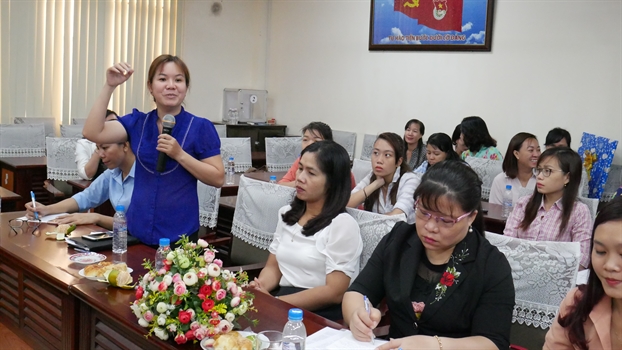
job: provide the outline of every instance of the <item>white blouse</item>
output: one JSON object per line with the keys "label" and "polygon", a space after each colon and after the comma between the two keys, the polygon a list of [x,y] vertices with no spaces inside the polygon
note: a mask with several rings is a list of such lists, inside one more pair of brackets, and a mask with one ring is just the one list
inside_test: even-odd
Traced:
{"label": "white blouse", "polygon": [[517,203],[518,199],[523,196],[530,194],[529,192],[533,193],[538,179],[533,174],[524,188],[518,178],[511,179],[503,172],[495,177],[492,183],[489,198],[489,202],[495,204],[503,204],[503,198],[507,184],[512,186],[513,205]]}
{"label": "white blouse", "polygon": [[356,278],[359,272],[360,258],[363,246],[359,226],[353,217],[346,213],[342,213],[335,217],[328,226],[309,237],[302,235],[302,227],[297,223],[291,226],[283,222],[281,215],[290,210],[292,206],[288,205],[279,209],[277,228],[272,242],[269,248],[270,253],[275,254],[281,274],[280,286],[303,288],[307,289],[326,285],[326,275],[334,271],[341,271],[350,278],[350,283]]}

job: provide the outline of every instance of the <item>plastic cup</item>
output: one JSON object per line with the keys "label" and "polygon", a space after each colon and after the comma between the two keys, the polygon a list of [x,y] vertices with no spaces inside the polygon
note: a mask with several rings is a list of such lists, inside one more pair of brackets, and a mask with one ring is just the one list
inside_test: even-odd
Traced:
{"label": "plastic cup", "polygon": [[255,345],[254,350],[282,350],[283,336],[281,331],[266,330],[268,331],[263,331],[258,333],[255,338]]}

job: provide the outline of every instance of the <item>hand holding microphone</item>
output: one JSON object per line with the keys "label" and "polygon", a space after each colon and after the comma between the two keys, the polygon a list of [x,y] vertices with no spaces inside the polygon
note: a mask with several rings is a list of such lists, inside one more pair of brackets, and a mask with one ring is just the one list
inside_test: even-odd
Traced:
{"label": "hand holding microphone", "polygon": [[[175,125],[176,121],[174,116],[168,114],[163,117],[162,124],[162,135],[171,135],[172,130]],[[157,166],[156,170],[159,172],[164,172],[168,158],[167,153],[164,153],[161,149],[161,144],[163,139],[161,136],[158,141],[158,147],[160,151],[158,158]],[[172,140],[176,143],[175,139],[171,137]]]}

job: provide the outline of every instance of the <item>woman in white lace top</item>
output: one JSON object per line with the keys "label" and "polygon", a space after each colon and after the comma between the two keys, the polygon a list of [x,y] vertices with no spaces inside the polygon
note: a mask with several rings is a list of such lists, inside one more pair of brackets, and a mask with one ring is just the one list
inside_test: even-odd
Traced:
{"label": "woman in white lace top", "polygon": [[[78,171],[78,175],[85,180],[93,180],[104,171],[108,168],[101,162],[101,158],[96,150],[96,144],[84,138],[77,141],[75,154],[76,156],[76,163]],[[105,118],[106,121],[116,120],[119,116],[113,110],[107,110]]]}
{"label": "woman in white lace top", "polygon": [[332,141],[319,141],[308,146],[302,152],[296,177],[296,196],[290,205],[284,207],[279,210],[279,219],[272,243],[269,248],[270,253],[265,267],[250,286],[260,292],[271,293],[291,304],[311,311],[333,320],[341,319],[341,299],[353,279],[358,275],[360,257],[363,245],[358,224],[345,210],[350,190],[350,178],[349,156],[343,147]]}

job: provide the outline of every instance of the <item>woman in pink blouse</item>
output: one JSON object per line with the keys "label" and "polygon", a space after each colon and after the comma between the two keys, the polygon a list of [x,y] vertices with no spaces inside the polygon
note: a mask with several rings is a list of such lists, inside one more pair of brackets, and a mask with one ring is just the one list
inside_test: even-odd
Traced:
{"label": "woman in pink blouse", "polygon": [[526,196],[518,200],[506,223],[504,234],[508,236],[531,240],[544,241],[566,241],[579,242],[581,246],[581,267],[586,268],[589,262],[589,249],[592,220],[588,207],[577,200],[578,190],[581,179],[581,158],[576,152],[566,147],[560,147],[547,150],[543,152],[538,161],[537,166],[533,171],[537,178],[536,188],[532,196]]}

